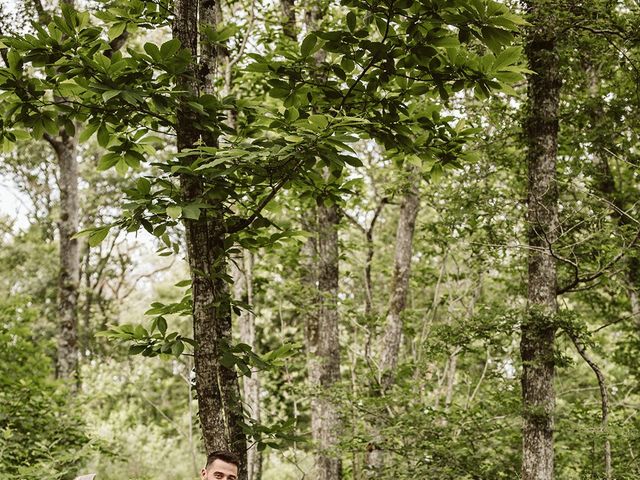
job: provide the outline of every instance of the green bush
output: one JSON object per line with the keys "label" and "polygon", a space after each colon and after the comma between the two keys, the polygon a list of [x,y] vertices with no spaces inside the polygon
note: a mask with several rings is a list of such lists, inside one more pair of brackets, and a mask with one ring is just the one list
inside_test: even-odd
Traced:
{"label": "green bush", "polygon": [[69,390],[62,384],[53,379],[51,359],[45,355],[46,344],[34,342],[30,327],[36,316],[36,310],[24,299],[0,300],[0,395],[0,479],[61,479],[72,478],[77,466],[85,456],[89,444],[80,415],[74,412],[74,407]]}

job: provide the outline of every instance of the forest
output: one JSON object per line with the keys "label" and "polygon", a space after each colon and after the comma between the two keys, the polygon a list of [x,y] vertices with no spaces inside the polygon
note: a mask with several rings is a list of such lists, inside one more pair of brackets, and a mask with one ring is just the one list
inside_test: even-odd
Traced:
{"label": "forest", "polygon": [[69,480],[92,473],[97,480],[225,479],[207,468],[207,455],[226,450],[238,456],[237,480],[355,480],[378,479],[473,480],[620,480],[640,478],[640,87],[640,1],[629,0],[0,0],[0,480]]}

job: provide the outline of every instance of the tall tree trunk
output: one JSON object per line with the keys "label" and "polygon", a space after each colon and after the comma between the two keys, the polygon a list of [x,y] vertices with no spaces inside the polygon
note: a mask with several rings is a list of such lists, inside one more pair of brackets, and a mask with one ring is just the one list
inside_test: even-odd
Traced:
{"label": "tall tree trunk", "polygon": [[61,138],[48,138],[57,156],[59,173],[60,209],[60,217],[58,222],[59,244],[58,307],[57,305],[60,332],[58,340],[57,363],[57,375],[62,378],[78,380],[78,300],[80,269],[80,262],[78,240],[72,237],[78,231],[79,213],[78,188],[78,173],[77,150],[75,139],[62,132]]}
{"label": "tall tree trunk", "polygon": [[[313,232],[314,237],[309,239],[305,247],[308,263],[303,278],[308,290],[315,293],[314,310],[306,314],[305,337],[307,359],[308,381],[313,392],[311,402],[311,433],[316,451],[313,478],[319,480],[339,480],[342,476],[342,463],[339,454],[336,450],[341,429],[338,408],[332,396],[333,387],[340,381],[340,354],[338,301],[339,266],[338,226],[340,219],[338,206],[333,203],[326,205],[324,195],[320,195],[313,213],[314,218],[312,223],[302,220],[307,229]],[[281,0],[280,4],[284,16],[283,33],[292,40],[296,38],[294,1],[290,0]],[[309,29],[316,28],[322,17],[322,8],[316,3],[310,3],[305,13],[305,23]],[[318,64],[324,61],[324,51],[318,51],[314,58]],[[330,173],[326,168],[322,173],[326,182],[332,181]]]}
{"label": "tall tree trunk", "polygon": [[339,220],[338,207],[334,204],[326,206],[320,197],[316,210],[315,235],[315,267],[316,277],[314,283],[317,287],[316,309],[307,318],[306,333],[307,363],[309,383],[313,391],[311,403],[311,427],[312,439],[317,449],[315,457],[315,471],[312,477],[319,480],[340,480],[342,472],[341,460],[335,449],[337,445],[341,424],[335,402],[332,398],[332,390],[340,378],[340,349],[338,325],[339,318],[337,301],[339,274],[338,226]]}
{"label": "tall tree trunk", "polygon": [[[234,285],[234,295],[249,305],[253,306],[253,255],[249,250],[244,250],[242,256],[238,260],[240,264],[235,275],[237,279]],[[248,415],[259,423],[261,419],[261,408],[260,399],[261,385],[259,373],[255,370],[250,377],[243,377],[242,390],[244,403],[248,411]],[[252,311],[243,309],[238,318],[240,330],[240,342],[249,345],[255,350],[256,346],[256,334],[255,315]],[[256,445],[247,445],[247,480],[260,480],[262,473],[262,452],[257,449]]]}
{"label": "tall tree trunk", "polygon": [[408,173],[409,178],[402,199],[396,233],[396,240],[394,262],[394,267],[388,311],[386,319],[386,326],[382,341],[380,367],[382,388],[386,389],[393,383],[398,362],[399,353],[402,337],[402,330],[403,324],[401,316],[406,306],[411,267],[412,249],[415,225],[419,208],[419,175],[412,168]]}
{"label": "tall tree trunk", "polygon": [[556,44],[557,14],[550,1],[529,2],[531,24],[526,41],[526,50],[530,69],[537,73],[529,76],[528,95],[529,102],[526,122],[529,174],[528,207],[528,240],[529,244],[528,271],[528,311],[523,321],[520,348],[523,367],[522,379],[523,407],[523,447],[522,480],[552,480],[554,476],[554,461],[553,438],[555,398],[554,383],[554,351],[556,327],[554,318],[557,311],[557,290],[556,263],[552,253],[558,227],[556,169],[558,123],[558,108],[561,82]]}
{"label": "tall tree trunk", "polygon": [[[243,419],[239,385],[235,370],[224,367],[220,362],[223,348],[231,342],[231,312],[228,286],[225,280],[226,268],[224,241],[226,236],[222,202],[218,200],[204,199],[213,206],[203,211],[198,220],[185,219],[186,243],[192,282],[194,335],[195,343],[194,359],[200,423],[202,428],[206,453],[222,449],[232,450],[241,457],[242,465],[246,466],[246,439],[241,427]],[[217,65],[217,58],[213,48],[203,41],[198,52],[198,21],[215,30],[220,6],[215,1],[177,0],[174,5],[173,36],[180,40],[183,47],[189,49],[194,59],[200,54],[200,63],[191,67],[179,80],[179,89],[197,96],[200,92],[211,92]],[[201,138],[208,146],[215,146],[217,141],[211,134],[198,131],[193,115],[188,108],[181,107],[177,113],[177,145],[179,151],[194,147]],[[203,201],[204,192],[203,179],[194,174],[182,174],[180,178],[183,202]],[[241,468],[240,479],[246,479],[246,470]]]}
{"label": "tall tree trunk", "polygon": [[[60,217],[57,223],[59,235],[59,262],[57,308],[59,329],[56,368],[56,377],[73,380],[75,385],[79,382],[78,369],[78,303],[80,276],[80,262],[78,240],[71,237],[77,232],[79,223],[78,178],[77,145],[75,140],[65,129],[61,129],[57,138],[45,133],[45,138],[52,147],[56,155],[58,167],[58,184],[60,196]],[[45,10],[40,0],[35,0],[33,4],[38,21],[44,26],[50,21],[49,14]],[[74,5],[74,0],[61,0],[61,4]]]}
{"label": "tall tree trunk", "polygon": [[[419,182],[420,178],[413,168],[409,168],[407,183],[402,197],[396,234],[394,266],[385,331],[381,343],[381,355],[379,367],[380,375],[380,387],[384,392],[392,385],[395,379],[395,371],[397,367],[403,328],[402,314],[406,306],[411,266],[412,250],[415,227],[420,202],[419,193]],[[384,467],[384,452],[381,446],[383,439],[378,430],[372,434],[373,440],[369,446],[366,459],[367,469],[370,474],[376,474]]]}

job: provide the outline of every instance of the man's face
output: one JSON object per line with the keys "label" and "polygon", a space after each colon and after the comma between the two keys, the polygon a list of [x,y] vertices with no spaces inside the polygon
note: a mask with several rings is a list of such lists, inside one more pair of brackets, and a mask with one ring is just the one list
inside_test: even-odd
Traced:
{"label": "man's face", "polygon": [[219,459],[215,459],[208,467],[201,470],[201,480],[237,480],[238,472],[237,466]]}

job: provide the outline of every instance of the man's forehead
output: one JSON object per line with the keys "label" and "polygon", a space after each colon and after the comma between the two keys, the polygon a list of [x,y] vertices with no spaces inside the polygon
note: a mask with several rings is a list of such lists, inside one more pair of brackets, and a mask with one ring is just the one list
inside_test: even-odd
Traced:
{"label": "man's forehead", "polygon": [[228,474],[232,474],[237,475],[238,468],[235,464],[229,463],[224,461],[220,459],[215,459],[211,464],[209,468],[212,472],[218,471],[222,473]]}

